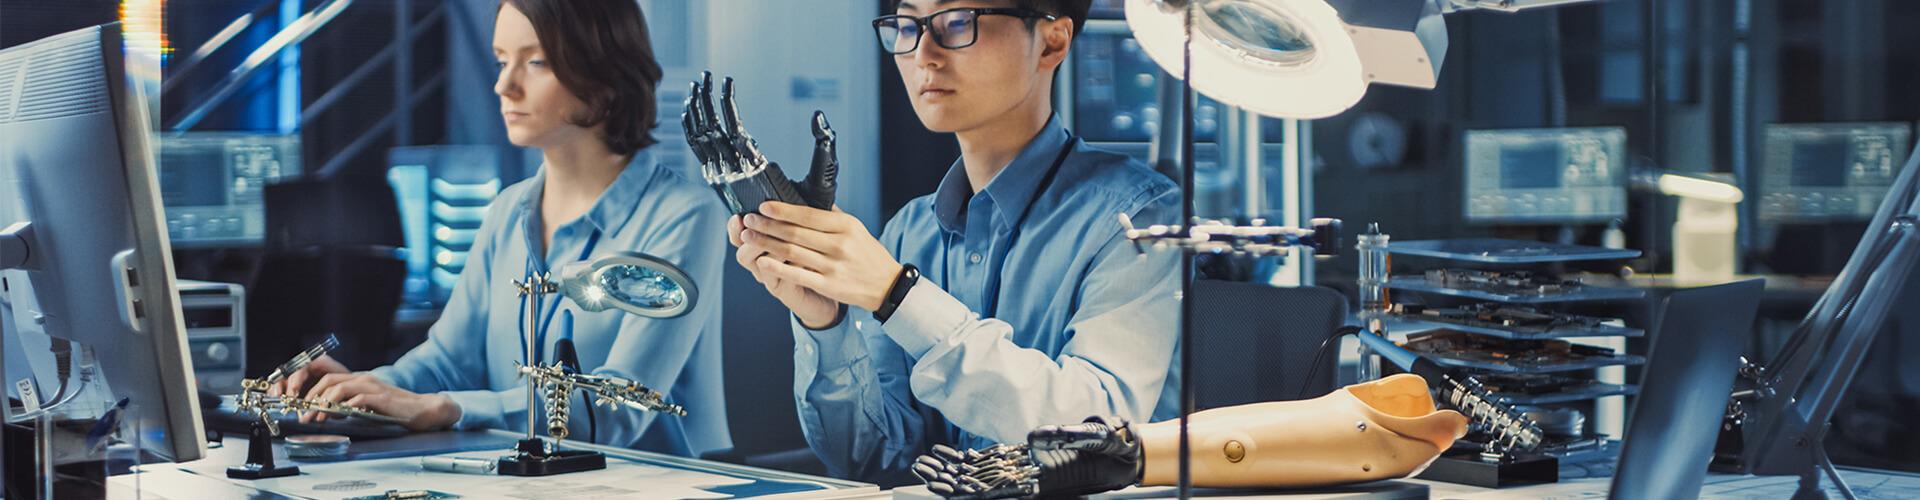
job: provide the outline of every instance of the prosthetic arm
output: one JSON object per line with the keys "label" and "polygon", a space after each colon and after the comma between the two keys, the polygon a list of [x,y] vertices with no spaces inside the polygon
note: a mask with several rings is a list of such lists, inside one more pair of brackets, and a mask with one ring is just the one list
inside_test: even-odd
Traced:
{"label": "prosthetic arm", "polygon": [[711,72],[703,72],[702,80],[693,83],[682,118],[686,138],[700,165],[703,176],[733,214],[752,213],[765,201],[777,201],[829,211],[834,204],[838,170],[835,134],[821,111],[813,114],[812,127],[815,143],[811,169],[803,183],[797,184],[787,178],[777,164],[765,158],[742,124],[734,97],[732,78],[723,79],[718,114],[713,100]]}
{"label": "prosthetic arm", "polygon": [[[1312,487],[1405,477],[1422,470],[1467,431],[1467,417],[1451,410],[1437,410],[1425,380],[1416,375],[1402,374],[1349,386],[1315,399],[1252,404],[1208,410],[1190,416],[1192,484],[1205,487]],[[1174,485],[1178,478],[1178,421],[1133,425],[1116,418],[1094,417],[1077,425],[1043,426],[1032,431],[1026,445],[1004,445],[962,452],[939,445],[913,467],[934,493],[950,498],[970,500],[1047,495],[1080,495],[1118,489],[1133,485]]]}

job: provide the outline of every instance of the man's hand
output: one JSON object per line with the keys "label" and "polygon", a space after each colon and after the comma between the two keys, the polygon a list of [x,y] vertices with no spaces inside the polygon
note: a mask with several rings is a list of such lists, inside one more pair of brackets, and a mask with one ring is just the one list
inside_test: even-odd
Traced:
{"label": "man's hand", "polygon": [[766,251],[758,242],[748,241],[741,216],[735,215],[729,219],[728,234],[731,243],[737,247],[736,262],[751,273],[773,296],[789,308],[805,327],[817,330],[832,325],[838,318],[841,304],[801,286],[763,271],[757,261],[766,255]]}
{"label": "man's hand", "polygon": [[879,308],[903,268],[877,239],[871,235],[860,221],[848,214],[777,202],[762,203],[758,214],[745,215],[742,240],[763,250],[766,255],[755,258],[756,275],[763,274],[797,284],[829,299],[871,311]]}
{"label": "man's hand", "polygon": [[[307,392],[306,399],[345,404],[404,420],[408,429],[415,431],[424,431],[445,429],[458,421],[462,410],[445,394],[419,394],[394,387],[366,372],[330,373],[324,376]],[[328,420],[330,416],[324,413],[311,412],[301,415],[302,423]]]}
{"label": "man's hand", "polygon": [[285,378],[272,384],[267,391],[267,396],[280,396],[284,394],[300,394],[306,383],[332,373],[348,373],[352,371],[330,356],[322,355],[309,363],[301,369],[290,374]]}

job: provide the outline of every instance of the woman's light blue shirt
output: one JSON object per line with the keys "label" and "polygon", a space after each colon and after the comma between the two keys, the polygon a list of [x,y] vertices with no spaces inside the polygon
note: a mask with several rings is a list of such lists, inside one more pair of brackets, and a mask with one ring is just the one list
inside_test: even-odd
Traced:
{"label": "woman's light blue shirt", "polygon": [[[662,392],[689,411],[686,417],[594,406],[574,393],[569,438],[686,456],[730,446],[722,390],[721,327],[722,265],[730,254],[722,230],[728,216],[706,186],[658,163],[643,149],[584,215],[556,229],[551,246],[541,256],[547,269],[558,270],[579,258],[590,243],[593,257],[620,251],[635,251],[659,257],[677,265],[695,280],[702,299],[689,314],[671,319],[646,318],[619,311],[582,312],[575,303],[551,295],[560,307],[543,342],[544,362],[551,362],[554,342],[566,335],[570,314],[572,335],[582,366],[591,373],[627,378]],[[421,393],[446,392],[463,410],[455,429],[493,428],[525,431],[527,410],[526,384],[514,371],[523,351],[521,300],[512,285],[537,267],[529,258],[529,249],[539,247],[540,202],[546,167],[532,178],[508,187],[490,206],[448,304],[424,342],[390,366],[374,369],[374,374],[404,389]],[[594,411],[599,435],[590,435],[587,412]],[[544,412],[536,424],[545,433]]]}

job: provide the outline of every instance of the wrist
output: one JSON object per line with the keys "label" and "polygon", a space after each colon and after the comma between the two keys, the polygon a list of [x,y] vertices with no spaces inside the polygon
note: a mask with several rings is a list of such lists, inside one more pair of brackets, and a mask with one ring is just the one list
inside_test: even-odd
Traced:
{"label": "wrist", "polygon": [[463,416],[463,411],[459,404],[450,397],[444,393],[437,393],[430,396],[434,402],[432,406],[434,410],[428,413],[431,417],[425,426],[431,429],[446,429],[452,427]]}
{"label": "wrist", "polygon": [[838,326],[843,320],[847,310],[846,304],[836,304],[832,309],[823,313],[817,312],[810,314],[803,314],[797,311],[794,313],[803,328],[815,331],[827,330]]}
{"label": "wrist", "polygon": [[898,281],[901,274],[904,270],[904,265],[894,262],[889,262],[883,274],[884,278],[868,287],[867,293],[863,294],[861,302],[856,305],[867,311],[876,311],[880,309]]}

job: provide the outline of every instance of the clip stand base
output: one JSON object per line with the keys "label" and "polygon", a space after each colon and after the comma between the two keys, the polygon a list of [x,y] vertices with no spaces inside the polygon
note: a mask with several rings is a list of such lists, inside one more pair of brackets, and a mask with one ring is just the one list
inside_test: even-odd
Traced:
{"label": "clip stand base", "polygon": [[234,479],[253,480],[292,476],[300,474],[299,466],[276,466],[272,451],[272,434],[265,424],[256,421],[251,426],[248,440],[249,444],[247,461],[245,465],[227,468],[227,476]]}
{"label": "clip stand base", "polygon": [[1442,455],[1417,477],[1421,479],[1489,488],[1500,488],[1520,485],[1554,483],[1558,481],[1558,460],[1551,456],[1540,454],[1514,453],[1506,461],[1483,458],[1478,451],[1465,451],[1457,449]]}
{"label": "clip stand base", "polygon": [[516,447],[517,455],[499,458],[497,473],[501,475],[532,477],[605,469],[606,461],[604,454],[589,450],[562,450],[546,451],[544,441],[536,438],[520,440]]}

